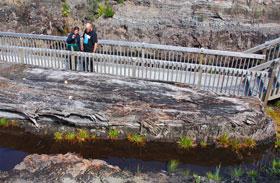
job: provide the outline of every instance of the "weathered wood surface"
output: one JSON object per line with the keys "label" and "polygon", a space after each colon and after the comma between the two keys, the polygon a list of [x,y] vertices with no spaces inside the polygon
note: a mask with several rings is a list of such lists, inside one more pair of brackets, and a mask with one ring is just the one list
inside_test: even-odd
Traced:
{"label": "weathered wood surface", "polygon": [[126,131],[140,132],[155,138],[168,139],[174,139],[184,134],[199,139],[206,138],[210,140],[226,132],[234,136],[239,137],[250,136],[259,141],[270,139],[275,135],[273,123],[270,119],[266,118],[259,100],[256,98],[233,98],[225,96],[219,96],[208,92],[198,91],[189,87],[140,80],[119,78],[115,76],[107,76],[98,74],[48,70],[19,65],[0,64],[0,116],[5,116],[10,118],[29,119],[39,127],[41,122],[55,122],[67,125],[92,128],[107,128],[116,127]]}

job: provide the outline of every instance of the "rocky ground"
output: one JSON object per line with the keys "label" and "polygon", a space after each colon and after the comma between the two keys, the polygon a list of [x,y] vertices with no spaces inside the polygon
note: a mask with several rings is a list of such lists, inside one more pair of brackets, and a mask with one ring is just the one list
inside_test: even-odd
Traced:
{"label": "rocky ground", "polygon": [[6,117],[18,119],[27,119],[34,123],[37,127],[43,127],[45,124],[49,125],[53,123],[69,126],[82,127],[92,129],[105,134],[108,129],[113,128],[117,128],[125,138],[127,133],[141,133],[151,140],[156,140],[173,141],[184,135],[186,135],[198,141],[205,140],[210,143],[225,133],[236,138],[240,138],[249,137],[259,142],[270,142],[275,136],[275,129],[272,121],[266,117],[259,99],[246,97],[236,98],[221,96],[209,92],[199,91],[187,86],[179,86],[170,84],[131,79],[126,79],[114,76],[108,76],[92,73],[82,73],[34,68],[28,66],[0,64],[0,115]]}
{"label": "rocky ground", "polygon": [[110,182],[119,183],[127,182],[136,183],[141,183],[145,182],[150,183],[189,183],[198,182],[202,183],[225,182],[238,182],[242,183],[251,182],[264,182],[275,183],[280,179],[275,175],[266,173],[266,174],[261,173],[255,177],[245,175],[235,178],[233,177],[221,178],[215,181],[209,179],[204,176],[200,176],[195,174],[188,174],[177,171],[173,172],[147,173],[140,173],[133,174],[130,172],[122,170],[115,166],[110,165],[101,160],[88,160],[69,153],[64,155],[38,155],[36,154],[27,156],[20,164],[16,165],[14,169],[7,172],[0,172],[0,181],[4,183],[23,183],[21,182],[30,183],[36,182],[45,183],[53,182],[60,183],[85,183],[83,182],[92,183],[112,183]]}
{"label": "rocky ground", "polygon": [[[117,39],[154,43],[158,43],[176,45],[198,47],[227,50],[245,50],[263,42],[280,36],[280,0],[254,0],[250,1],[240,0],[228,0],[224,1],[216,0],[133,0],[127,0],[120,4],[112,0],[111,2],[116,13],[113,18],[107,18],[101,17],[94,21],[99,37],[103,39]],[[36,0],[5,0],[0,2],[0,21],[3,26],[0,27],[0,31],[9,31],[50,34],[64,34],[69,31],[69,28],[75,25],[83,26],[84,22],[88,21],[87,17],[92,16],[88,11],[87,0],[67,0],[71,8],[71,14],[67,17],[62,17],[61,12],[61,0],[44,0],[40,1]]]}
{"label": "rocky ground", "polygon": [[19,164],[12,170],[8,172],[0,172],[0,181],[4,183],[36,182],[47,183],[52,182],[67,183],[71,182],[73,183],[77,182],[98,183],[106,182],[107,183],[112,182],[116,183],[127,182],[191,182],[191,177],[175,176],[167,176],[166,174],[162,173],[141,174],[135,175],[127,171],[124,171],[117,167],[112,166],[101,160],[88,160],[69,153],[70,154],[49,156],[47,155],[31,155],[26,157],[23,162]]}

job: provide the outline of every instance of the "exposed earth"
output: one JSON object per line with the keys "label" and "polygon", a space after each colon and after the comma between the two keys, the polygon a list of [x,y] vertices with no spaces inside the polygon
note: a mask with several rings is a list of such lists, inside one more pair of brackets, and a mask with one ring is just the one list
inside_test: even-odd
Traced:
{"label": "exposed earth", "polygon": [[[156,43],[216,49],[227,50],[245,50],[255,46],[266,41],[280,36],[280,0],[254,0],[250,1],[240,0],[227,1],[213,0],[127,0],[122,3],[118,3],[115,1],[109,1],[115,11],[113,18],[105,18],[101,16],[93,21],[95,25],[100,39],[107,39],[137,41],[141,42]],[[70,14],[66,17],[62,17],[62,4],[61,0],[16,0],[18,1],[6,0],[0,2],[0,21],[3,26],[0,27],[0,31],[5,31],[60,35],[69,32],[70,28],[76,25],[83,27],[84,23],[89,21],[88,17],[94,16],[88,10],[87,0],[69,0],[67,1],[71,8]]]}

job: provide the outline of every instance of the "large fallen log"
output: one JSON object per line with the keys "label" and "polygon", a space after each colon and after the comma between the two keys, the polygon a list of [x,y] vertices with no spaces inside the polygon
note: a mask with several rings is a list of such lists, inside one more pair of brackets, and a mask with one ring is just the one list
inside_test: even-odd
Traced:
{"label": "large fallen log", "polygon": [[217,95],[213,93],[196,90],[190,87],[147,81],[132,79],[127,79],[114,76],[107,76],[99,74],[49,70],[20,65],[14,65],[0,64],[0,116],[18,119],[28,119],[38,126],[43,122],[49,122],[72,126],[83,127],[93,129],[110,128],[115,127],[120,129],[125,132],[138,132],[153,138],[169,140],[173,140],[183,135],[187,135],[196,139],[203,139],[212,140],[225,133],[237,137],[250,137],[258,141],[264,141],[268,139],[272,139],[275,135],[275,129],[272,121],[266,117],[260,101],[256,98],[241,97],[237,98]]}

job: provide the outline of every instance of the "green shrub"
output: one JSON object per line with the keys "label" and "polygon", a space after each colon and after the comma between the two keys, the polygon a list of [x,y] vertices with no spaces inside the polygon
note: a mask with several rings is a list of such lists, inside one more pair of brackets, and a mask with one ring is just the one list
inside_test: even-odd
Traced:
{"label": "green shrub", "polygon": [[100,17],[105,14],[105,8],[106,10],[105,4],[104,6],[101,2],[98,6],[97,13],[97,17]]}
{"label": "green shrub", "polygon": [[183,149],[189,149],[193,147],[194,146],[193,141],[192,139],[186,136],[182,136],[184,137],[180,137],[179,141],[177,142],[179,147]]}
{"label": "green shrub", "polygon": [[9,123],[8,119],[4,118],[0,118],[0,127],[6,127],[10,124]]}
{"label": "green shrub", "polygon": [[105,18],[109,18],[113,17],[115,13],[112,7],[113,6],[107,5],[106,6],[104,12],[104,16]]}
{"label": "green shrub", "polygon": [[221,180],[220,171],[220,167],[221,166],[217,167],[215,172],[209,172],[206,174],[208,179],[211,180],[215,180],[213,181],[220,182]]}
{"label": "green shrub", "polygon": [[170,162],[169,160],[168,167],[168,172],[175,172],[177,169],[179,165],[179,161],[177,160],[171,160]]}
{"label": "green shrub", "polygon": [[66,2],[68,1],[66,1],[62,3],[62,7],[61,10],[62,16],[67,17],[68,17],[71,11],[70,5]]}
{"label": "green shrub", "polygon": [[110,129],[108,133],[108,137],[111,139],[115,139],[118,138],[118,137],[120,133],[117,129]]}

